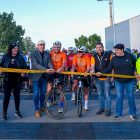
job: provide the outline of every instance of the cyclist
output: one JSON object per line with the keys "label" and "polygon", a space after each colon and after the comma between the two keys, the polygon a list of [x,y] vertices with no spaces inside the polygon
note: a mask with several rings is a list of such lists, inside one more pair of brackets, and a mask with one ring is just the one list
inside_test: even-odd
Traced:
{"label": "cyclist", "polygon": [[[51,60],[54,67],[54,70],[58,72],[57,73],[51,74],[51,75],[48,80],[47,93],[48,94],[52,89],[52,84],[54,79],[56,78],[60,78],[64,80],[64,75],[60,73],[62,73],[62,72],[66,66],[66,54],[64,52],[60,51],[61,49],[61,45],[62,45],[60,41],[55,41],[53,44],[54,47],[54,51],[51,51],[50,54]],[[58,112],[62,113],[63,111],[63,97],[60,96],[61,103]],[[48,101],[47,104],[48,107],[51,106],[51,101]],[[63,91],[63,87],[61,86],[59,86],[59,89]],[[49,100],[51,100],[50,98]]]}
{"label": "cyclist", "polygon": [[85,55],[89,57],[91,60],[92,55],[90,53],[89,55],[89,50],[87,49],[85,49]]}
{"label": "cyclist", "polygon": [[[90,66],[91,66],[90,62],[90,58],[85,55],[85,47],[83,46],[79,46],[77,49],[77,55],[74,56],[73,61],[72,70],[70,71],[74,72],[76,67],[77,71],[77,72],[88,73],[90,72]],[[89,78],[85,79],[82,80],[84,86],[84,90],[85,96],[84,95],[85,103],[84,109],[87,111],[89,110],[88,105],[88,96],[89,98],[88,92],[89,82]],[[78,79],[77,81],[78,74],[75,78],[74,83],[72,89],[72,96],[71,100],[74,101],[75,99],[75,94],[78,84]]]}
{"label": "cyclist", "polygon": [[[67,56],[66,65],[66,71],[71,71],[73,61],[74,53],[73,54],[74,48],[73,47],[69,47],[68,50],[68,54],[70,55]],[[70,88],[70,84],[69,83],[67,90],[68,91],[70,91],[69,86]],[[70,80],[70,75],[68,75],[68,79]]]}
{"label": "cyclist", "polygon": [[67,50],[65,49],[63,51],[67,56]]}

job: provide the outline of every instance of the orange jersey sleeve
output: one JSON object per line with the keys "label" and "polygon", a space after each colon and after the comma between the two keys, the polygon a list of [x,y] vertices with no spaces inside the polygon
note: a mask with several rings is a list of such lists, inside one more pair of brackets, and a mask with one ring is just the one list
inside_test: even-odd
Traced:
{"label": "orange jersey sleeve", "polygon": [[91,57],[91,65],[94,64],[95,64],[95,60],[94,57]]}

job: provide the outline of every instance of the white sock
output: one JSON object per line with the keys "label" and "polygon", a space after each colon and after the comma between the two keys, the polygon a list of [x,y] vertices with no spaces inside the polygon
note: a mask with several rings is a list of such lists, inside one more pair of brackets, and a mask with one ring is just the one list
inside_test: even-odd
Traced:
{"label": "white sock", "polygon": [[25,89],[27,89],[27,86],[25,86]]}
{"label": "white sock", "polygon": [[88,105],[88,101],[85,100],[85,107],[89,106]]}
{"label": "white sock", "polygon": [[75,92],[73,92],[72,95],[73,96],[75,97]]}

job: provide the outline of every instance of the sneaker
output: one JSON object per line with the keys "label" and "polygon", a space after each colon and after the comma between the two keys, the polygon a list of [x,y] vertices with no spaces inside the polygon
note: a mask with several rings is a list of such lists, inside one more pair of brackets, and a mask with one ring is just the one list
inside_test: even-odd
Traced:
{"label": "sneaker", "polygon": [[106,116],[110,116],[111,114],[111,110],[107,109],[105,115]]}
{"label": "sneaker", "polygon": [[84,109],[85,111],[89,111],[89,110],[88,106],[85,106]]}
{"label": "sneaker", "polygon": [[15,116],[18,118],[22,118],[22,116],[20,112],[21,111],[16,111]]}
{"label": "sneaker", "polygon": [[136,93],[139,93],[139,89],[136,89]]}
{"label": "sneaker", "polygon": [[104,109],[100,108],[98,112],[97,111],[96,115],[100,115],[100,114],[104,113]]}
{"label": "sneaker", "polygon": [[27,89],[24,89],[24,92],[27,92]]}
{"label": "sneaker", "polygon": [[5,113],[3,113],[3,117],[2,120],[8,120],[8,115]]}
{"label": "sneaker", "polygon": [[114,120],[118,120],[122,118],[122,116],[116,116],[118,115],[114,116]]}
{"label": "sneaker", "polygon": [[58,112],[61,113],[63,112],[63,107],[59,107],[59,108]]}
{"label": "sneaker", "polygon": [[133,121],[137,121],[137,117],[135,116],[130,115],[130,117]]}
{"label": "sneaker", "polygon": [[74,101],[75,101],[75,96],[72,96],[71,100]]}
{"label": "sneaker", "polygon": [[39,110],[37,110],[36,113],[36,117],[40,117],[41,116]]}
{"label": "sneaker", "polygon": [[46,112],[46,109],[44,107],[40,109],[42,112]]}
{"label": "sneaker", "polygon": [[49,99],[47,102],[47,107],[51,107],[51,101]]}

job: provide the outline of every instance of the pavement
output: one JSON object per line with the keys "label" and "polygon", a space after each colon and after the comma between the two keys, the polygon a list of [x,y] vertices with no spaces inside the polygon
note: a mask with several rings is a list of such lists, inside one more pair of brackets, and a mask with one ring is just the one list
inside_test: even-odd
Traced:
{"label": "pavement", "polygon": [[[138,121],[135,122],[131,120],[129,114],[129,110],[127,100],[125,95],[124,97],[123,108],[123,118],[119,120],[114,120],[113,117],[115,115],[116,97],[116,92],[115,88],[111,91],[112,95],[112,113],[110,117],[105,117],[105,114],[99,115],[95,115],[99,108],[99,104],[97,92],[92,92],[89,98],[89,105],[90,111],[83,111],[82,116],[80,119],[77,114],[77,109],[75,105],[71,100],[71,92],[65,92],[67,100],[67,108],[66,112],[62,118],[58,120],[54,120],[50,118],[45,112],[41,112],[41,118],[36,118],[33,101],[33,94],[26,92],[21,91],[21,97],[20,110],[23,117],[22,119],[17,119],[14,114],[15,114],[14,98],[11,94],[11,99],[9,104],[8,113],[9,120],[4,121],[0,118],[0,139],[87,139],[140,139],[140,121],[139,123],[140,117],[140,93],[135,93],[135,99],[137,110],[137,115]],[[0,93],[0,105],[1,107],[0,114],[2,114],[3,99],[3,95],[4,94]]]}

